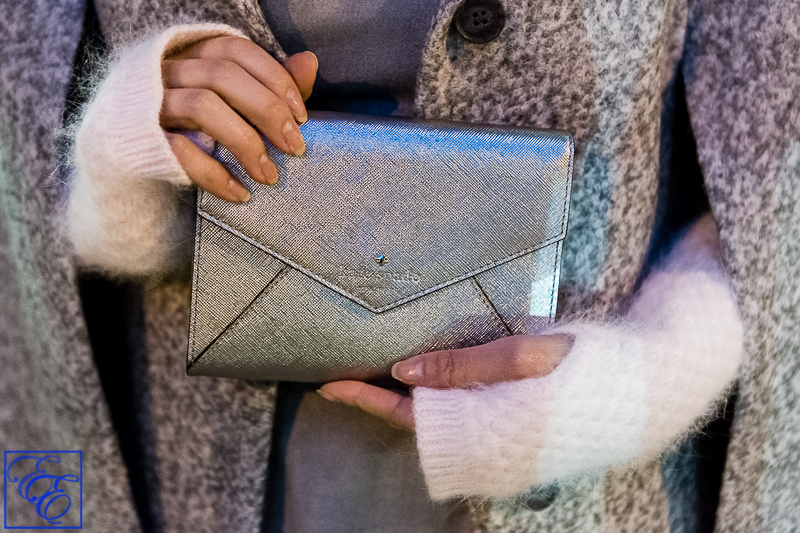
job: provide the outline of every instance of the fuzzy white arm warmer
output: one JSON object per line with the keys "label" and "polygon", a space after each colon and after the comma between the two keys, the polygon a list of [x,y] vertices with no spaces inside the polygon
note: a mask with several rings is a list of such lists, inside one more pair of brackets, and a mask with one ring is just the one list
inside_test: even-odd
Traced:
{"label": "fuzzy white arm warmer", "polygon": [[597,471],[637,459],[655,456],[710,411],[734,378],[741,358],[743,331],[737,310],[712,250],[704,249],[703,238],[697,239],[697,227],[674,249],[665,265],[647,278],[624,321],[611,325],[582,323],[566,324],[552,331],[571,333],[576,337],[572,349],[556,370],[544,377],[500,384],[477,390],[449,390],[415,389],[413,399],[419,454],[430,494],[435,500],[461,496],[503,497],[526,491],[533,485],[544,484],[588,471]]}
{"label": "fuzzy white arm warmer", "polygon": [[159,114],[163,97],[161,62],[166,54],[203,39],[225,35],[245,37],[240,31],[222,24],[197,24],[173,27],[121,53],[89,105],[78,129],[72,156],[74,171],[67,211],[67,230],[81,264],[120,274],[147,274],[171,268],[189,257],[193,210],[185,194],[191,182],[174,155],[159,124]]}

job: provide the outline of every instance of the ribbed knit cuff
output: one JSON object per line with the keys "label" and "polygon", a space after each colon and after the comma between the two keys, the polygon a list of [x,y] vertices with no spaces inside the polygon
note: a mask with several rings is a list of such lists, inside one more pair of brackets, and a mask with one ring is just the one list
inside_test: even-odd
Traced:
{"label": "ribbed knit cuff", "polygon": [[473,406],[474,398],[468,391],[463,390],[441,391],[424,388],[417,388],[413,390],[417,445],[422,466],[432,500],[442,500],[457,495],[461,495],[469,492],[469,487],[464,484],[469,481],[468,468],[481,458],[471,456],[471,452],[481,447],[474,433],[473,415],[475,411]]}

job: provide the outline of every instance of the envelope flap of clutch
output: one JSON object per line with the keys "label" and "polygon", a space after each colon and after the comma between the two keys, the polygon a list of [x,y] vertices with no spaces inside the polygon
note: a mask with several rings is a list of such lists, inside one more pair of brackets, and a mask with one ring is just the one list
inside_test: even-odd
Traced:
{"label": "envelope flap of clutch", "polygon": [[228,150],[219,146],[215,154],[253,192],[250,202],[235,205],[202,192],[197,203],[200,216],[377,314],[482,272],[564,238],[570,194],[573,147],[572,138],[567,133],[465,123],[418,121],[316,112],[301,128],[308,148],[302,157],[286,156],[265,143],[279,171],[279,184],[268,186],[253,182]]}

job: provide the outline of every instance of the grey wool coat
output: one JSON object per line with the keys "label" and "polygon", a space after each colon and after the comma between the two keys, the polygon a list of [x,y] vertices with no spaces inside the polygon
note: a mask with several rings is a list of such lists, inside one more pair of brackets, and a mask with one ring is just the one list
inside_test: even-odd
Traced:
{"label": "grey wool coat", "polygon": [[[566,481],[556,502],[538,513],[510,501],[488,501],[474,512],[483,531],[646,532],[703,530],[708,501],[718,502],[715,527],[719,532],[800,531],[800,319],[800,6],[793,0],[581,0],[503,1],[509,18],[501,37],[483,46],[464,42],[450,29],[459,0],[440,0],[424,51],[415,100],[417,116],[559,128],[575,133],[576,167],[569,235],[566,242],[560,294],[562,317],[580,313],[599,318],[613,313],[634,288],[662,213],[657,203],[670,195],[666,177],[672,147],[669,136],[677,80],[682,79],[708,199],[722,236],[726,264],[746,330],[745,356],[719,494],[703,501],[696,489],[704,471],[695,464],[691,439],[655,460]],[[126,370],[150,416],[139,424],[148,434],[132,453],[152,460],[154,471],[140,472],[122,457],[131,440],[113,422],[109,403],[114,390],[103,389],[87,331],[72,252],[59,227],[67,176],[58,163],[57,135],[87,8],[85,0],[5,1],[0,28],[0,428],[2,449],[76,449],[84,452],[84,529],[91,531],[259,531],[275,393],[274,384],[186,377],[183,371],[190,286],[183,272],[161,280],[144,280],[143,315],[135,318],[141,334],[133,340],[135,360]],[[283,56],[255,0],[104,0],[96,2],[101,29],[112,49],[177,21],[216,21],[239,27],[278,58]],[[133,488],[132,478],[150,480],[157,489],[143,505]]]}

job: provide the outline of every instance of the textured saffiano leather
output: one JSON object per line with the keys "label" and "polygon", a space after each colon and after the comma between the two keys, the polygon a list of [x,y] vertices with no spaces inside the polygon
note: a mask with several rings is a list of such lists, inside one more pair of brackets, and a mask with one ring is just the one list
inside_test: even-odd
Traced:
{"label": "textured saffiano leather", "polygon": [[199,192],[188,361],[188,374],[271,380],[323,382],[339,379],[369,379],[388,375],[394,362],[427,351],[476,345],[509,335],[533,332],[552,321],[556,305],[562,241],[566,233],[573,160],[573,141],[567,133],[524,128],[314,112],[301,128],[308,148],[302,157],[287,156],[264,142],[280,176],[277,186],[265,186],[252,180],[228,150],[218,145],[214,155],[252,191],[251,201],[234,205],[205,192]]}

